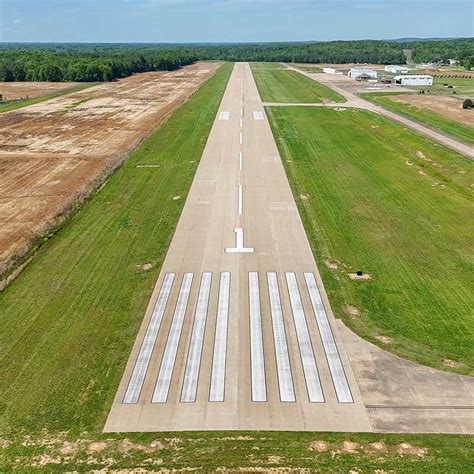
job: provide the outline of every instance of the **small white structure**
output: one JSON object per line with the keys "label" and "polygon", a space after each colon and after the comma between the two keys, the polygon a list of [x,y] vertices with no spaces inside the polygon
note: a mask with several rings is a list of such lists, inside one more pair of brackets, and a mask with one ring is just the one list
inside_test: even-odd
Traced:
{"label": "small white structure", "polygon": [[406,67],[398,65],[386,65],[384,69],[387,73],[388,72],[396,74],[407,74],[409,70],[408,67]]}
{"label": "small white structure", "polygon": [[328,67],[324,67],[323,69],[323,73],[331,74],[335,74],[336,73],[336,69],[334,68]]}
{"label": "small white structure", "polygon": [[377,79],[377,73],[376,71],[372,69],[362,68],[351,68],[348,73],[348,76],[353,78],[356,79]]}
{"label": "small white structure", "polygon": [[402,76],[394,76],[395,83],[404,86],[418,86],[433,85],[433,76],[429,75],[406,75]]}
{"label": "small white structure", "polygon": [[449,64],[452,65],[458,65],[459,63],[459,61],[454,59],[448,59]]}

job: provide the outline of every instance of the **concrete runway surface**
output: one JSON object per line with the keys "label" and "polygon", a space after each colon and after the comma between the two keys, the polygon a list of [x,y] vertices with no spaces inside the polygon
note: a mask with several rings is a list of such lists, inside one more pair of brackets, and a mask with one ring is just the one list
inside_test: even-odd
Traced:
{"label": "concrete runway surface", "polygon": [[360,339],[334,318],[312,253],[249,65],[239,62],[234,68],[184,208],[105,426],[104,431],[265,430],[318,431],[370,431],[474,433],[474,379],[433,370],[398,358]]}
{"label": "concrete runway surface", "polygon": [[234,430],[316,430],[369,431],[371,426],[345,352],[273,137],[249,65],[240,63],[235,65],[190,192],[105,427],[105,431]]}

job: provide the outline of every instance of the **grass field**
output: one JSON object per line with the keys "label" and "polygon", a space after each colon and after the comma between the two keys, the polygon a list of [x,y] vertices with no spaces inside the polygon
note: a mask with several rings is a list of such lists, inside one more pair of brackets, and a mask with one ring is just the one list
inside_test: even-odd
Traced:
{"label": "grass field", "polygon": [[[473,212],[472,184],[474,163],[380,116],[364,111],[349,110],[344,112],[310,107],[268,108],[269,115],[293,190],[334,311],[347,325],[365,338],[393,352],[426,365],[470,374],[474,373],[473,318],[474,296],[472,290],[473,262],[472,258]],[[371,276],[370,281],[353,281],[346,274],[360,269]],[[357,317],[346,313],[348,304],[361,312]],[[392,343],[384,345],[376,336],[388,336]],[[331,269],[322,262],[336,263],[338,269]]]}
{"label": "grass field", "polygon": [[390,97],[394,93],[361,93],[360,96],[367,100],[382,106],[387,109],[411,119],[412,120],[466,143],[474,146],[474,127],[456,122],[433,111],[419,108],[414,106],[393,101]]}
{"label": "grass field", "polygon": [[328,100],[336,102],[345,102],[344,98],[327,87],[314,81],[295,71],[287,70],[273,70],[269,69],[265,70],[255,69],[253,72],[261,98],[265,102],[300,103],[319,103]]}
{"label": "grass field", "polygon": [[90,83],[86,84],[82,84],[75,87],[65,89],[41,96],[29,99],[24,99],[4,102],[0,102],[0,113],[18,109],[24,107],[42,102],[58,97],[68,94],[80,91],[97,85],[97,83]]}
{"label": "grass field", "polygon": [[[474,98],[474,77],[470,78],[436,78],[436,76],[433,80],[433,86],[416,87],[415,89],[428,89],[433,92],[439,95],[447,95],[452,96],[454,91],[457,96],[465,97]],[[454,87],[451,89],[447,87],[443,86],[443,84],[448,84]]]}

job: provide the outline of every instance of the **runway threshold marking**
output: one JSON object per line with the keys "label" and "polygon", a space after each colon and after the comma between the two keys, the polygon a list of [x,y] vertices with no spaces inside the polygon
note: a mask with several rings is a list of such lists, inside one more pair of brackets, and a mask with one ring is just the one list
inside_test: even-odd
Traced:
{"label": "runway threshold marking", "polygon": [[123,401],[124,404],[133,404],[138,402],[157,336],[159,331],[164,313],[169,297],[175,276],[175,273],[166,273],[146,331],[127,388]]}
{"label": "runway threshold marking", "polygon": [[251,391],[252,401],[257,402],[267,402],[265,370],[263,339],[260,298],[258,272],[249,272],[248,276],[249,292],[250,337],[251,380]]}
{"label": "runway threshold marking", "polygon": [[332,331],[317,284],[315,277],[313,273],[305,273],[304,276],[310,297],[313,309],[320,334],[324,350],[333,382],[339,403],[353,403],[353,398],[351,392]]}
{"label": "runway threshold marking", "polygon": [[172,322],[168,336],[163,357],[161,364],[152,399],[152,403],[165,403],[167,399],[173,371],[184,319],[190,292],[193,278],[193,273],[185,273],[183,277],[181,286]]}
{"label": "runway threshold marking", "polygon": [[215,330],[214,345],[209,396],[209,401],[214,402],[223,402],[225,395],[226,358],[229,309],[230,283],[230,272],[222,272],[220,276],[220,282],[218,304],[216,325]]}
{"label": "runway threshold marking", "polygon": [[267,272],[267,282],[269,295],[275,351],[279,386],[280,398],[282,402],[296,402],[293,382],[286,335],[278,283],[277,273],[273,272]]}
{"label": "runway threshold marking", "polygon": [[244,247],[244,229],[242,228],[235,228],[234,231],[236,235],[236,246],[231,248],[227,247],[226,249],[225,247],[225,253],[252,253],[256,250],[252,247]]}
{"label": "runway threshold marking", "polygon": [[202,273],[192,332],[188,353],[184,378],[181,395],[181,402],[196,402],[196,396],[204,337],[208,308],[212,278],[212,272]]}
{"label": "runway threshold marking", "polygon": [[300,353],[306,385],[308,393],[309,401],[320,403],[324,402],[324,398],[318,372],[310,336],[299,291],[295,273],[286,272],[286,277],[290,300]]}

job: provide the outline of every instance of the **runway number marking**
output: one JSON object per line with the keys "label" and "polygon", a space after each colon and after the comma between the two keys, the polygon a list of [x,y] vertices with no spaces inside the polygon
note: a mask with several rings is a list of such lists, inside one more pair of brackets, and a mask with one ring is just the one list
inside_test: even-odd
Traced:
{"label": "runway number marking", "polygon": [[148,326],[131,376],[129,382],[123,401],[124,404],[132,404],[138,402],[140,394],[144,381],[155,343],[163,317],[175,276],[175,273],[167,273],[164,278],[159,295],[156,301],[150,321]]}
{"label": "runway number marking", "polygon": [[210,386],[209,401],[214,402],[223,402],[225,394],[226,357],[229,308],[230,284],[230,272],[222,272],[220,278],[220,283],[216,324]]}
{"label": "runway number marking", "polygon": [[181,402],[195,402],[197,390],[200,366],[208,308],[212,277],[212,272],[204,272],[201,277],[201,281],[193,325],[191,340],[190,340],[185,372],[181,396]]}
{"label": "runway number marking", "polygon": [[244,229],[242,228],[235,228],[234,231],[236,235],[236,246],[231,248],[225,248],[225,253],[252,253],[256,250],[255,249],[250,247],[244,247]]}
{"label": "runway number marking", "polygon": [[261,314],[258,272],[249,272],[248,276],[249,292],[250,335],[250,348],[251,370],[251,385],[252,401],[257,402],[267,402],[265,373],[264,352]]}
{"label": "runway number marking", "polygon": [[167,399],[173,371],[184,319],[190,292],[193,278],[193,273],[185,273],[182,282],[177,302],[164,353],[154,391],[152,399],[152,403],[165,403]]}
{"label": "runway number marking", "polygon": [[313,273],[305,273],[304,275],[311,301],[326,357],[339,403],[353,403],[353,399],[340,357],[328,319],[320,293]]}

